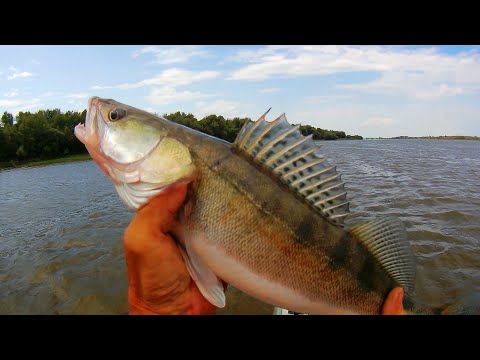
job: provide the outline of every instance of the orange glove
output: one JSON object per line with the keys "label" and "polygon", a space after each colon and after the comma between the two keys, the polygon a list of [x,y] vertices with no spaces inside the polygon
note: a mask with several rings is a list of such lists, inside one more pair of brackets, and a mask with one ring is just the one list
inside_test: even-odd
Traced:
{"label": "orange glove", "polygon": [[[124,233],[124,244],[128,278],[128,292],[129,314],[214,314],[216,307],[207,301],[203,296],[188,272],[182,256],[174,240],[169,233],[178,226],[177,212],[186,198],[187,186],[183,184],[157,196],[138,211]],[[383,307],[382,314],[387,315],[405,315],[402,304],[403,294],[403,289],[395,288],[390,293]]]}
{"label": "orange glove", "polygon": [[138,211],[124,233],[124,244],[127,270],[128,274],[128,292],[129,314],[213,314],[217,308],[203,297],[188,271],[176,243],[169,233],[178,225],[177,212],[185,199],[187,191],[187,185],[179,186],[159,195]]}

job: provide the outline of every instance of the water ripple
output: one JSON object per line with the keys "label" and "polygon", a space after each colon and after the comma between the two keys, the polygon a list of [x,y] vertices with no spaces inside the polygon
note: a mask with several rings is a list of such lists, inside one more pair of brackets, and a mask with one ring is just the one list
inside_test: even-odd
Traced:
{"label": "water ripple", "polygon": [[369,219],[379,215],[396,215],[404,221],[417,261],[416,295],[423,301],[435,305],[442,305],[448,303],[461,294],[480,288],[480,181],[480,159],[480,142],[470,141],[375,140],[371,141],[321,142],[323,152],[333,159],[342,175],[349,193],[352,214],[346,222],[356,222]]}

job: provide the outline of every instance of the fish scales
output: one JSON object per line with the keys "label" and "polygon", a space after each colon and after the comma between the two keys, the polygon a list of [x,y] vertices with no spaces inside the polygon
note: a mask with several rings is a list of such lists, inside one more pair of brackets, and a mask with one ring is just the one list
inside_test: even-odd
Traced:
{"label": "fish scales", "polygon": [[[194,192],[189,195],[193,204],[189,220],[190,232],[203,239],[207,244],[199,244],[199,255],[208,261],[211,253],[206,245],[215,247],[223,253],[265,279],[284,286],[314,301],[337,303],[358,312],[378,313],[388,289],[393,288],[393,282],[379,265],[372,261],[372,257],[358,242],[347,240],[344,230],[325,221],[317,215],[308,203],[300,201],[290,188],[276,179],[271,172],[252,162],[229,144],[208,137],[200,136],[181,126],[175,126],[175,136],[187,139],[200,178]],[[226,281],[237,287],[237,276],[218,268],[213,271]],[[366,297],[362,293],[371,294]]]}

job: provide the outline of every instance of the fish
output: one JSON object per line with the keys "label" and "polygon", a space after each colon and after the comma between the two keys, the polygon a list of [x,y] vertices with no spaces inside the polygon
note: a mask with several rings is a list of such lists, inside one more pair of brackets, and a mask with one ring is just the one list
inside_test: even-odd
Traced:
{"label": "fish", "polygon": [[[219,309],[227,305],[222,281],[266,303],[299,313],[312,314],[380,314],[386,298],[393,288],[402,287],[405,292],[403,305],[408,314],[448,314],[447,307],[429,307],[414,300],[416,265],[403,222],[396,217],[380,216],[359,224],[347,225],[345,219],[350,214],[349,203],[341,175],[329,159],[321,154],[311,135],[305,137],[300,131],[300,125],[290,125],[284,113],[272,121],[265,120],[269,110],[255,121],[247,120],[233,143],[211,136],[126,104],[94,96],[89,99],[85,123],[78,124],[74,130],[76,137],[83,143],[94,160],[112,182],[119,196],[129,209],[136,211],[157,195],[180,183],[188,184],[188,195],[179,215],[182,231],[177,240],[189,272],[205,298]],[[452,313],[460,313],[473,304],[456,302]]]}

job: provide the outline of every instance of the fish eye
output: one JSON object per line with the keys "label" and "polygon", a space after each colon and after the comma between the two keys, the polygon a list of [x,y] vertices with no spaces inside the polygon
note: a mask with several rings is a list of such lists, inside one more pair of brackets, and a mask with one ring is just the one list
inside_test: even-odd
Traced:
{"label": "fish eye", "polygon": [[113,109],[109,114],[109,119],[112,121],[117,121],[125,117],[126,116],[126,112],[124,109],[120,108],[115,108],[117,109]]}

